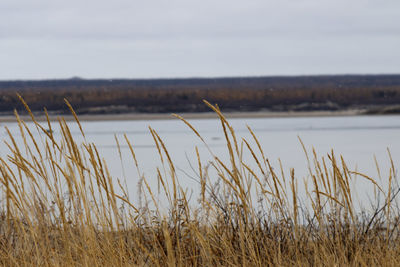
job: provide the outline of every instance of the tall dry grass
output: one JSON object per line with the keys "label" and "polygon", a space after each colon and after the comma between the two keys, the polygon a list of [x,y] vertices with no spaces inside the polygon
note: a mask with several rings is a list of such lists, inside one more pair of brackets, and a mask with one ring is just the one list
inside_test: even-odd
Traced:
{"label": "tall dry grass", "polygon": [[[141,203],[132,202],[122,181],[112,177],[95,144],[86,141],[85,134],[71,106],[67,103],[76,119],[84,141],[77,143],[64,119],[59,117],[57,125],[61,130],[61,139],[53,135],[54,126],[47,116],[47,126],[38,123],[24,101],[35,127],[31,128],[15,113],[23,142],[18,142],[7,128],[8,137],[5,143],[10,153],[0,158],[1,205],[0,224],[0,264],[4,266],[234,266],[298,265],[355,266],[379,265],[394,266],[400,261],[399,212],[396,200],[399,192],[396,181],[396,172],[393,161],[389,171],[388,188],[383,188],[379,180],[350,170],[343,159],[333,153],[321,158],[313,151],[307,155],[310,181],[306,182],[297,178],[293,169],[288,177],[272,167],[253,131],[249,128],[253,140],[239,139],[234,130],[217,107],[205,102],[219,116],[229,158],[226,162],[214,155],[200,134],[188,121],[177,115],[207,147],[214,160],[210,163],[203,162],[196,147],[197,162],[198,204],[193,206],[186,192],[180,185],[174,164],[162,139],[155,130],[149,128],[163,166],[157,170],[157,177],[144,177],[140,170],[131,139],[117,140],[119,152],[121,141],[128,145],[138,173],[128,175],[140,178]],[[351,182],[356,176],[370,183],[377,193],[371,209],[362,211],[355,208],[355,197]],[[155,188],[150,188],[148,179],[157,179],[167,204],[161,202]],[[251,154],[251,162],[244,162],[244,152]],[[39,139],[32,131],[39,132]],[[306,192],[303,197],[298,193],[302,191]]]}

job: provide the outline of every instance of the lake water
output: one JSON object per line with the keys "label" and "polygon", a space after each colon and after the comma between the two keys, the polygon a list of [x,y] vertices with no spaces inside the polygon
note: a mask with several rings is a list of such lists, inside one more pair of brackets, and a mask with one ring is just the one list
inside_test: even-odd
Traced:
{"label": "lake water", "polygon": [[[266,156],[275,168],[279,169],[278,159],[281,159],[284,172],[289,175],[289,168],[294,168],[296,176],[301,179],[308,176],[306,158],[298,137],[302,139],[307,149],[314,147],[320,156],[326,156],[333,148],[337,155],[342,154],[347,163],[350,170],[357,170],[376,179],[377,175],[374,159],[374,154],[381,168],[383,180],[387,179],[390,164],[387,149],[389,148],[396,167],[400,162],[400,116],[351,116],[349,117],[320,117],[284,118],[230,119],[229,121],[235,130],[237,137],[251,140],[251,136],[247,130],[246,125],[250,126],[258,138]],[[141,170],[153,186],[156,184],[156,167],[162,165],[156,147],[147,126],[156,130],[164,142],[177,169],[181,185],[196,191],[199,186],[189,177],[196,176],[190,165],[197,166],[195,147],[197,145],[203,162],[207,162],[211,157],[205,146],[193,132],[181,120],[153,120],[151,121],[94,121],[82,122],[83,127],[87,140],[96,144],[102,157],[104,157],[113,176],[126,179],[130,192],[136,192],[138,177],[128,146],[124,142],[123,134],[125,134],[133,144]],[[225,161],[229,161],[226,144],[220,122],[216,119],[188,120],[197,129],[214,153]],[[0,123],[1,140],[6,139],[5,125],[19,140],[18,126],[14,123]],[[70,122],[71,129],[77,140],[82,140],[77,124]],[[121,141],[122,162],[120,159],[116,145],[115,136]],[[7,149],[2,142],[0,153],[3,158],[7,153]],[[250,154],[245,152],[245,158],[250,159]],[[55,128],[55,136],[60,132]]]}

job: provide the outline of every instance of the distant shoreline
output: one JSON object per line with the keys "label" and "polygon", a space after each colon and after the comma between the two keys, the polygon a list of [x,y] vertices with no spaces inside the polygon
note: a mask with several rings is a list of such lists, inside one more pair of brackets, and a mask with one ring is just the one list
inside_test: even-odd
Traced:
{"label": "distant shoreline", "polygon": [[88,79],[51,80],[31,81],[0,81],[0,115],[11,115],[14,109],[24,111],[25,107],[16,93],[17,91],[34,113],[41,114],[44,106],[52,114],[70,114],[65,102],[66,98],[78,114],[86,114],[79,117],[84,120],[115,119],[161,119],[168,118],[171,112],[194,114],[189,116],[196,118],[206,118],[211,116],[204,112],[211,111],[203,101],[207,100],[211,104],[218,104],[222,111],[231,113],[227,116],[236,117],[272,117],[305,116],[337,116],[357,114],[361,111],[368,114],[391,113],[400,113],[400,74],[398,75],[347,75],[255,77],[207,78],[165,79],[114,79],[110,80]]}
{"label": "distant shoreline", "polygon": [[[301,117],[323,117],[346,116],[350,116],[365,115],[365,110],[353,109],[351,110],[329,111],[297,111],[275,112],[264,111],[252,112],[225,112],[223,113],[228,119],[237,118],[278,118]],[[86,114],[78,115],[79,121],[109,121],[142,120],[160,120],[177,119],[170,113],[122,113],[120,114]],[[203,112],[199,113],[177,113],[185,119],[208,119],[217,118],[217,114],[210,112]],[[67,121],[71,121],[75,120],[72,115],[54,114],[50,114],[50,120],[55,121],[62,117]],[[11,115],[0,115],[0,123],[11,122],[16,122],[15,116]],[[46,121],[46,117],[43,115],[38,115],[34,117],[38,121]],[[29,115],[19,115],[25,121],[30,121],[31,119]],[[373,113],[368,115],[374,115]]]}

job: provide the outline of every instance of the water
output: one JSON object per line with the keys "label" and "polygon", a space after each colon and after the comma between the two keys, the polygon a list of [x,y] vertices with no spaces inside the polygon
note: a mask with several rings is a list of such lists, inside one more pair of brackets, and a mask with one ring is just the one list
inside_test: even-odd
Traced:
{"label": "water", "polygon": [[[350,117],[274,118],[238,119],[229,120],[234,129],[239,140],[243,137],[251,141],[251,137],[245,125],[250,126],[258,138],[266,156],[275,168],[279,170],[278,159],[282,161],[283,170],[288,176],[290,168],[294,168],[296,176],[301,179],[308,177],[306,156],[298,138],[299,136],[308,150],[314,146],[319,156],[326,156],[333,148],[337,155],[343,155],[350,170],[357,170],[374,178],[378,178],[374,160],[374,154],[379,164],[384,184],[387,179],[390,165],[387,148],[390,151],[397,170],[400,162],[400,116],[354,116]],[[124,141],[123,134],[132,142],[140,165],[140,170],[147,178],[152,187],[156,185],[156,167],[162,165],[158,152],[148,128],[150,126],[157,131],[165,144],[176,167],[181,185],[197,192],[198,184],[191,178],[196,176],[197,162],[194,146],[198,146],[201,158],[205,164],[211,157],[205,146],[195,134],[182,122],[178,120],[153,120],[151,121],[94,121],[82,122],[87,141],[95,143],[101,155],[106,161],[113,176],[125,179],[130,192],[136,192],[139,178],[128,147]],[[214,154],[222,158],[225,162],[229,161],[226,144],[220,122],[216,119],[201,119],[189,121],[198,131],[212,150]],[[1,140],[6,139],[6,133],[3,126],[7,126],[16,138],[17,142],[21,142],[16,123],[1,123]],[[73,134],[77,140],[82,140],[78,126],[71,121],[70,125]],[[121,161],[116,145],[115,136],[120,141],[122,157]],[[4,157],[8,153],[5,145],[1,144],[0,156]],[[245,148],[245,159],[250,159],[250,154]],[[60,135],[59,130],[55,128],[55,136]]]}

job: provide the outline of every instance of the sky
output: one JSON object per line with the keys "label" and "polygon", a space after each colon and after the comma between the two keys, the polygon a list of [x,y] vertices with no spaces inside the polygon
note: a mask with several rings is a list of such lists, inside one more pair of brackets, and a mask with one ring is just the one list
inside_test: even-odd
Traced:
{"label": "sky", "polygon": [[69,78],[77,76],[84,78],[156,78],[297,75],[340,74],[385,74],[400,73],[400,0],[226,0],[70,0],[0,0],[0,80]]}

